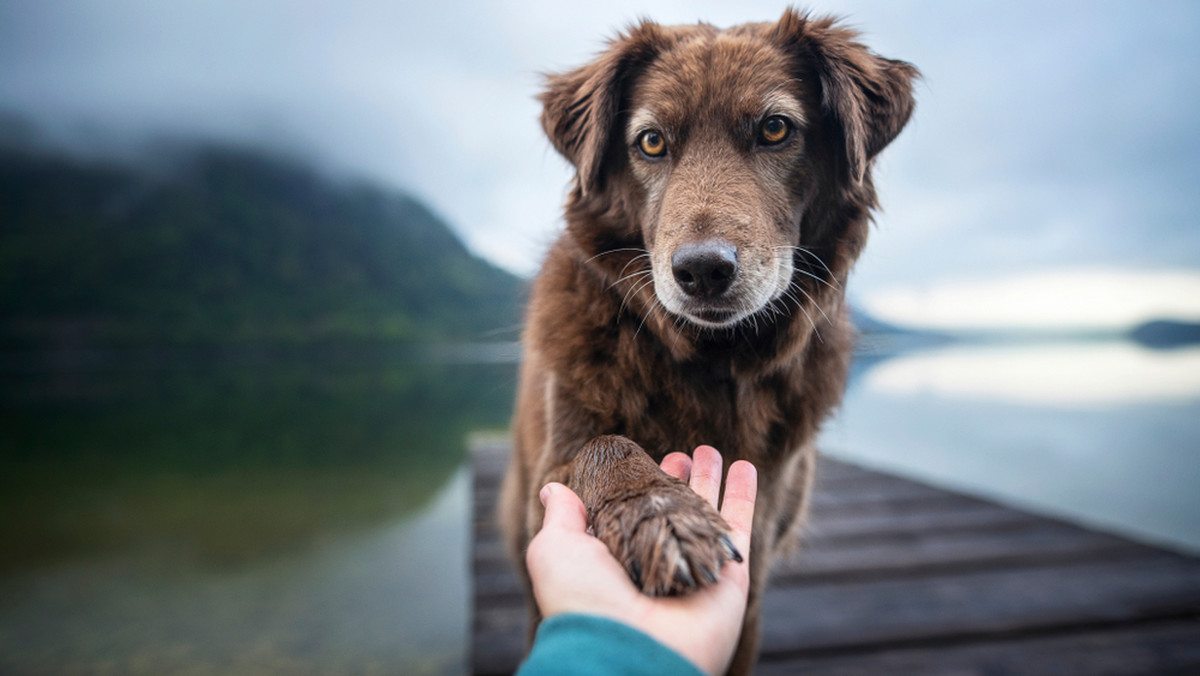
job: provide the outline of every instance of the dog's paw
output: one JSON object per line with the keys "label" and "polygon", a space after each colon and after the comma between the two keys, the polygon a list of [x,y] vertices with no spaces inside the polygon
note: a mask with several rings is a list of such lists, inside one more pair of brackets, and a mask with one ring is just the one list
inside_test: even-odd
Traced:
{"label": "dog's paw", "polygon": [[682,482],[664,476],[664,481],[657,483],[645,494],[624,496],[604,503],[590,515],[593,533],[606,544],[644,593],[655,596],[684,594],[716,583],[720,571],[727,560],[743,560],[730,538],[730,528],[714,508]]}

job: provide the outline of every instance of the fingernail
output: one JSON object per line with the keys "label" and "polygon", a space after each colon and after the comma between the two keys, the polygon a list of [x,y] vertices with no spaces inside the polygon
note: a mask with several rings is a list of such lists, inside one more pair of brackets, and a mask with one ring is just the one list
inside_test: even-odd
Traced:
{"label": "fingernail", "polygon": [[544,508],[550,496],[551,487],[549,483],[540,490],[539,494],[539,498]]}

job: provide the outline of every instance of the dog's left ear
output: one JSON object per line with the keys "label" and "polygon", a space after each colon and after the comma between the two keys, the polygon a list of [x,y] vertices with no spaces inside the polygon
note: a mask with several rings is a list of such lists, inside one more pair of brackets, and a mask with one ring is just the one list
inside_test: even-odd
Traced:
{"label": "dog's left ear", "polygon": [[855,32],[835,25],[833,18],[811,20],[790,8],[774,27],[774,37],[791,53],[808,64],[806,70],[814,70],[821,87],[822,114],[837,131],[844,146],[845,169],[850,179],[860,183],[867,174],[871,160],[899,134],[911,116],[915,105],[912,84],[921,74],[910,63],[878,57],[857,41]]}
{"label": "dog's left ear", "polygon": [[659,25],[645,21],[612,41],[607,50],[591,63],[566,73],[547,76],[545,90],[539,98],[543,105],[541,121],[544,130],[556,149],[576,167],[579,186],[585,195],[603,189],[605,162],[614,138],[623,136],[615,128],[629,85],[638,72],[655,58],[662,48],[664,37]]}

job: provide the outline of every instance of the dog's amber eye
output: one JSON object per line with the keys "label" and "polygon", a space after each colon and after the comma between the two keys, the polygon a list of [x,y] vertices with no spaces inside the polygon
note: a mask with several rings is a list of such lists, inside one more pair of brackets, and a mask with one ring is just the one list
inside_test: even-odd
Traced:
{"label": "dog's amber eye", "polygon": [[764,120],[760,127],[759,134],[761,142],[768,145],[774,145],[780,143],[786,139],[790,132],[790,125],[783,117],[777,116],[771,116]]}
{"label": "dog's amber eye", "polygon": [[641,151],[650,157],[660,157],[666,152],[666,145],[665,140],[659,132],[650,130],[644,132],[639,136],[638,143]]}

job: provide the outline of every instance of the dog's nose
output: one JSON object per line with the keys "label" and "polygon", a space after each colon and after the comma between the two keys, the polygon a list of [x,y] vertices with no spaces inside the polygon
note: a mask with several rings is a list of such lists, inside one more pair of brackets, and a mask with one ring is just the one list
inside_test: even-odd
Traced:
{"label": "dog's nose", "polygon": [[709,241],[696,244],[690,244],[679,247],[672,255],[671,262],[674,277],[682,290],[689,295],[704,298],[720,295],[729,288],[736,276],[738,268],[736,247],[720,241]]}

